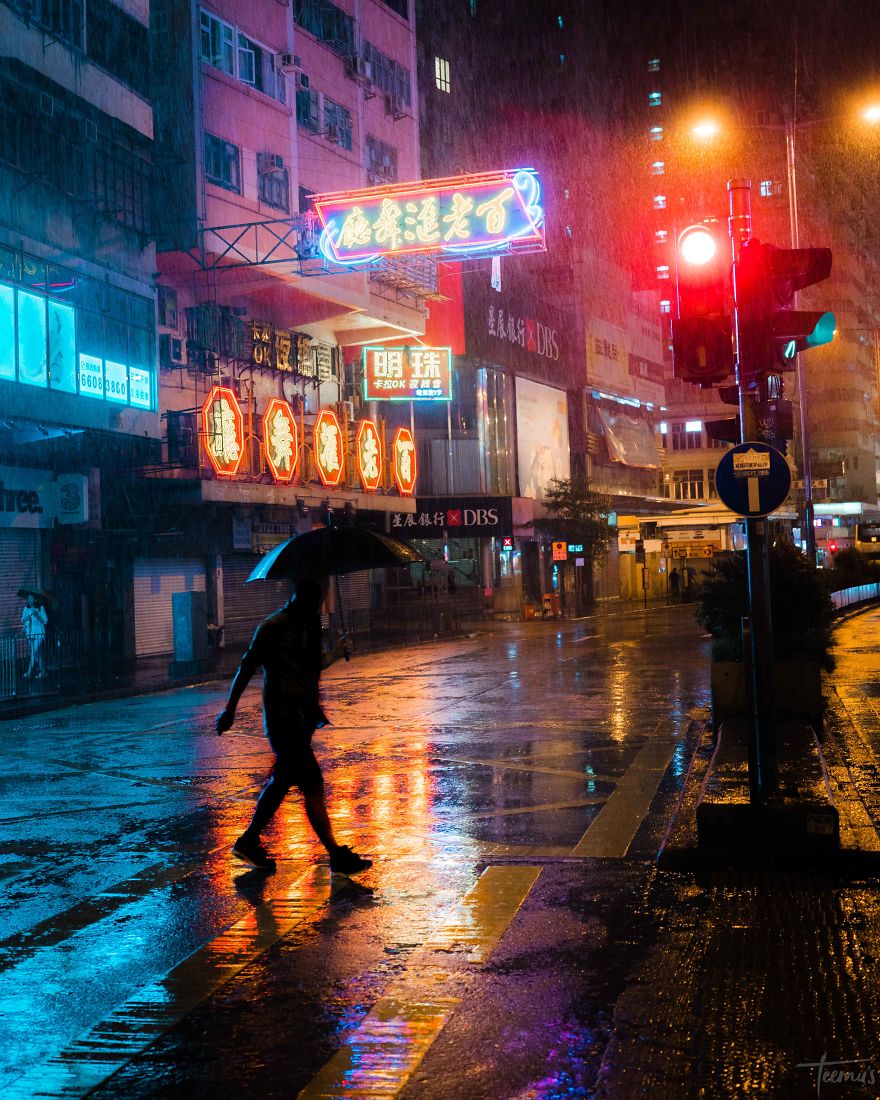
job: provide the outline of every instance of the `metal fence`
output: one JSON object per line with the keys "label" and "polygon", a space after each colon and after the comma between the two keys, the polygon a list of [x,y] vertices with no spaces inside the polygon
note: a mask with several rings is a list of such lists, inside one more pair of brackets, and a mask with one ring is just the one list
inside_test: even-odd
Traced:
{"label": "metal fence", "polygon": [[84,679],[101,680],[123,663],[112,632],[108,630],[82,631],[49,629],[38,650],[34,640],[19,633],[0,634],[0,699],[12,696],[50,693],[68,690],[81,684]]}
{"label": "metal fence", "polygon": [[838,611],[870,600],[880,599],[880,583],[875,582],[855,586],[830,593],[832,602]]}

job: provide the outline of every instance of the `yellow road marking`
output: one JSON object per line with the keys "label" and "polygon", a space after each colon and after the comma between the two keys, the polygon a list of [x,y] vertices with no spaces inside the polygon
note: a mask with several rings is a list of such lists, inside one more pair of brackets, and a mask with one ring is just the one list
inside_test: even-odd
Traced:
{"label": "yellow road marking", "polygon": [[4,1089],[4,1100],[29,1100],[36,1095],[46,1098],[83,1096],[128,1063],[279,939],[321,912],[332,894],[348,885],[347,880],[331,879],[329,872],[312,870],[292,883],[285,896],[267,900],[183,961],[162,978],[144,987],[57,1055],[39,1065]]}
{"label": "yellow road marking", "polygon": [[[458,998],[432,998],[428,1001],[388,997],[379,1000],[349,1040],[299,1094],[297,1100],[348,1100],[396,1097],[425,1055],[458,1003]],[[489,957],[540,874],[540,866],[494,866],[487,868],[431,939],[424,944],[424,951],[467,951],[469,963],[482,963]],[[430,971],[437,982],[445,982],[451,973],[435,966],[425,968],[425,954],[409,968],[423,980]],[[403,974],[398,984],[405,985],[408,974]]]}
{"label": "yellow road marking", "polygon": [[383,998],[376,1003],[346,1046],[341,1048],[298,1095],[298,1100],[346,1100],[350,1098],[369,1098],[392,1097],[398,1093],[416,1068],[440,1031],[457,1003],[455,999],[445,999],[428,1002],[399,1002],[391,998]]}
{"label": "yellow road marking", "polygon": [[451,951],[465,949],[471,962],[483,963],[489,956],[522,904],[541,871],[541,867],[529,865],[488,867],[464,897],[459,905],[425,944],[427,948]]}
{"label": "yellow road marking", "polygon": [[649,740],[638,753],[604,806],[590,824],[571,854],[582,857],[620,857],[624,856],[648,810],[675,748],[673,740]]}

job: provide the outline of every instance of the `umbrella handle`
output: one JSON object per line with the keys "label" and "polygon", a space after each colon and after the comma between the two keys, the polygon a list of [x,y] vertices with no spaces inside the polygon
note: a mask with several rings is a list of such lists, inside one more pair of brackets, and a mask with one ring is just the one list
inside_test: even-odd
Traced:
{"label": "umbrella handle", "polygon": [[[339,575],[335,573],[334,579],[336,594],[336,598],[339,610],[340,619],[343,629],[343,635],[348,633],[345,622],[343,606],[339,581]],[[350,656],[347,650],[344,653],[344,657],[347,663],[350,659]]]}

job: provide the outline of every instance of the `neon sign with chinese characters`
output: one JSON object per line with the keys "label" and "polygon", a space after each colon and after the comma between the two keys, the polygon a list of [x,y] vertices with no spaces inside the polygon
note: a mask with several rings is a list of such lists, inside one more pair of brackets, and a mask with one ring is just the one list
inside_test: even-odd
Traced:
{"label": "neon sign with chinese characters", "polygon": [[335,413],[331,410],[323,409],[317,416],[314,427],[314,461],[323,486],[338,486],[344,471],[344,450],[342,429]]}
{"label": "neon sign with chinese characters", "polygon": [[363,347],[364,384],[364,400],[419,400],[450,401],[452,396],[451,375],[452,352],[450,348],[405,347]]}
{"label": "neon sign with chinese characters", "polygon": [[382,257],[415,254],[429,254],[447,258],[544,249],[544,216],[539,179],[534,169],[521,169],[399,184],[316,196],[312,201],[323,226],[320,249],[329,260],[349,266],[370,263]]}
{"label": "neon sign with chinese characters", "polygon": [[395,433],[392,450],[393,454],[393,474],[399,493],[403,495],[410,495],[414,494],[417,475],[417,464],[415,442],[412,432],[408,428],[400,427]]}
{"label": "neon sign with chinese characters", "polygon": [[370,492],[376,491],[380,484],[382,471],[382,444],[376,424],[372,420],[364,419],[359,422],[356,437],[356,454],[358,473],[364,490]]}
{"label": "neon sign with chinese characters", "polygon": [[241,408],[233,389],[214,385],[202,407],[203,442],[207,456],[218,476],[232,477],[237,473],[244,455],[244,420]]}
{"label": "neon sign with chinese characters", "polygon": [[290,481],[295,473],[298,461],[298,429],[293,410],[287,402],[279,398],[273,398],[269,403],[262,417],[263,438],[266,460],[275,481],[284,483]]}

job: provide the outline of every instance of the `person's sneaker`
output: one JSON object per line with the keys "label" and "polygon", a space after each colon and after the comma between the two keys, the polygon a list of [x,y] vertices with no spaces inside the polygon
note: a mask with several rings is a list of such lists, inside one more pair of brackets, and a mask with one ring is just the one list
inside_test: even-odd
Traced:
{"label": "person's sneaker", "polygon": [[347,846],[340,846],[333,850],[330,856],[330,871],[346,874],[352,874],[367,870],[372,866],[372,861],[360,856]]}
{"label": "person's sneaker", "polygon": [[276,867],[276,862],[268,853],[260,840],[243,835],[235,843],[232,850],[234,855],[248,862],[256,868],[275,871]]}

